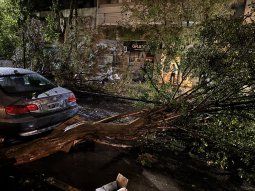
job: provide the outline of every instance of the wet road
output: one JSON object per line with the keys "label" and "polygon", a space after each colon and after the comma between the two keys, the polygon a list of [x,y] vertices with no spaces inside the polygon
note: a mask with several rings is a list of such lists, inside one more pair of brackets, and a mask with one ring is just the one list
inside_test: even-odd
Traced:
{"label": "wet road", "polygon": [[[171,178],[162,174],[158,177],[155,173],[141,167],[136,160],[136,154],[131,153],[127,150],[113,148],[108,146],[85,142],[72,150],[70,153],[58,153],[46,158],[27,164],[15,167],[5,169],[0,172],[0,188],[6,187],[6,190],[59,190],[54,187],[48,185],[45,180],[50,177],[82,190],[91,191],[95,190],[95,189],[115,180],[118,174],[121,173],[129,179],[128,189],[131,191],[168,191],[180,190]],[[79,99],[80,111],[80,115],[86,119],[96,120],[116,114],[126,112],[137,110],[131,103],[126,102],[112,101],[104,99],[103,100]]]}
{"label": "wet road", "polygon": [[[226,189],[226,186],[222,187],[223,182],[212,177],[205,173],[198,170],[188,164],[186,159],[175,159],[170,163],[166,170],[165,166],[155,169],[147,169],[140,166],[137,162],[137,153],[127,150],[119,149],[103,145],[100,145],[89,142],[84,143],[73,149],[68,153],[58,153],[48,157],[28,164],[0,169],[0,190],[19,190],[23,191],[42,190],[48,190],[50,191],[61,190],[48,184],[46,180],[51,177],[64,183],[85,191],[94,191],[95,189],[115,180],[118,174],[121,173],[129,179],[128,190],[131,191],[171,191],[190,190],[233,190],[230,186]],[[130,103],[116,100],[98,99],[79,99],[80,113],[85,119],[96,120],[115,114],[137,110],[137,108]]]}
{"label": "wet road", "polygon": [[[89,146],[87,145],[82,148],[67,154],[59,153],[35,162],[21,166],[15,169],[14,175],[9,175],[9,177],[18,177],[17,175],[26,172],[25,177],[23,174],[23,182],[26,182],[26,188],[37,188],[34,190],[41,190],[31,181],[31,177],[38,176],[44,176],[39,178],[39,184],[42,184],[44,178],[53,177],[70,185],[79,189],[91,191],[107,183],[114,181],[119,173],[121,173],[129,179],[128,189],[131,191],[158,191],[160,190],[165,191],[180,190],[171,179],[161,174],[161,179],[157,180],[157,174],[144,169],[136,163],[135,159],[128,153],[109,147],[99,145]],[[43,190],[47,189],[50,190],[53,188],[43,188]]]}

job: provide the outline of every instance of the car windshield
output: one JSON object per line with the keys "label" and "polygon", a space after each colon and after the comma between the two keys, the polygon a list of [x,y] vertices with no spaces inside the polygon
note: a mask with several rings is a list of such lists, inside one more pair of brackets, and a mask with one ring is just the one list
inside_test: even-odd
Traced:
{"label": "car windshield", "polygon": [[0,86],[5,92],[10,94],[17,93],[39,92],[42,92],[53,88],[56,87],[53,83],[48,80],[40,75],[35,73],[31,73],[33,74],[12,75],[6,76],[0,76]]}

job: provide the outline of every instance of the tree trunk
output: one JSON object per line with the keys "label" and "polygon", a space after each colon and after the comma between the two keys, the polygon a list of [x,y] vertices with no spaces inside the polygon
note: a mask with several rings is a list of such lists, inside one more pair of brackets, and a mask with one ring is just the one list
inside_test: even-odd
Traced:
{"label": "tree trunk", "polygon": [[[34,140],[34,141],[13,146],[9,148],[6,148],[0,152],[3,152],[4,158],[11,159],[15,159],[15,164],[21,164],[31,162],[50,155],[60,151],[68,152],[73,146],[82,141],[87,140],[99,140],[105,137],[112,137],[121,140],[133,140],[139,137],[139,131],[141,131],[145,121],[143,118],[138,118],[130,123],[123,124],[103,123],[97,123],[85,121],[80,118],[81,117],[76,116],[61,125],[57,128],[48,136]],[[78,126],[72,129],[68,130],[65,128],[77,122],[79,122]],[[129,143],[132,144],[132,142]]]}

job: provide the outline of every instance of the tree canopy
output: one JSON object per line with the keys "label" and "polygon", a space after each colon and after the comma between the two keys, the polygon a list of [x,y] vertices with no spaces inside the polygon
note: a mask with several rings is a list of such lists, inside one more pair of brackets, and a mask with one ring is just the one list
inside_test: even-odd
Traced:
{"label": "tree canopy", "polygon": [[18,43],[19,43],[19,39],[18,34],[19,28],[20,12],[18,1],[14,0],[15,1],[5,0],[1,0],[0,3],[0,54],[2,57],[11,58],[11,56],[13,56],[15,48],[16,48]]}

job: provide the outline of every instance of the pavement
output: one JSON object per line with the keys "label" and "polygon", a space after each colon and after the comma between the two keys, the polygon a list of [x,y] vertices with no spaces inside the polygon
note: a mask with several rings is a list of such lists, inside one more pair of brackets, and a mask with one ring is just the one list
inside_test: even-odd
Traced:
{"label": "pavement", "polygon": [[170,178],[166,176],[141,167],[132,156],[126,152],[115,148],[99,145],[95,145],[89,146],[85,144],[83,148],[76,149],[67,154],[63,153],[59,153],[43,159],[24,165],[17,167],[14,174],[8,175],[12,177],[17,177],[17,175],[25,172],[27,177],[28,182],[33,182],[28,180],[32,177],[36,175],[47,177],[52,177],[73,187],[86,191],[91,191],[115,180],[119,172],[129,179],[128,188],[129,191],[177,191],[181,190],[175,182]]}

